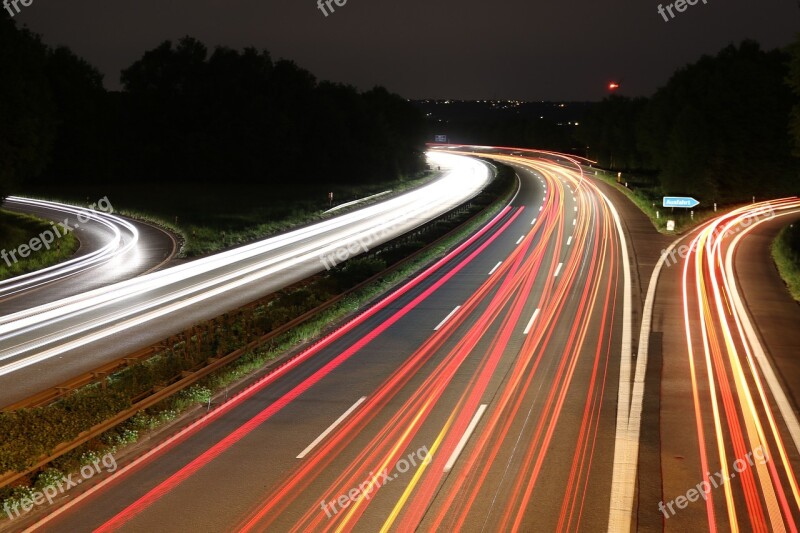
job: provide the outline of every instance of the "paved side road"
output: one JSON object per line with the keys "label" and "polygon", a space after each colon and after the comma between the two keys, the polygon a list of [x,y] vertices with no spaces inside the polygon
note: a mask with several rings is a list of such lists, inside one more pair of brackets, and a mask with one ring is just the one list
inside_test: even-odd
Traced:
{"label": "paved side road", "polygon": [[[661,326],[654,320],[650,342],[640,429],[636,492],[632,525],[636,531],[662,531],[661,517],[652,513],[648,502],[659,502],[662,498],[661,427],[660,422],[662,359]],[[654,227],[647,216],[616,188],[599,180],[595,180],[619,211],[622,223],[628,236],[633,288],[633,354],[638,353],[642,311],[653,271],[663,252],[674,241],[674,237],[662,235]]]}
{"label": "paved side road", "polygon": [[763,223],[755,228],[742,242],[735,260],[735,270],[745,301],[764,344],[773,362],[776,372],[783,382],[785,390],[792,400],[796,413],[800,408],[800,306],[790,295],[771,257],[771,245],[780,230],[786,225],[800,221],[800,214],[778,218]]}

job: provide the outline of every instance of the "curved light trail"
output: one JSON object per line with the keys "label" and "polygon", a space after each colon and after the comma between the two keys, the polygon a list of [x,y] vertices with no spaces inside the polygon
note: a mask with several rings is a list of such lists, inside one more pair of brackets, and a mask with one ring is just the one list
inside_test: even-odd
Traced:
{"label": "curved light trail", "polygon": [[79,208],[70,205],[54,202],[16,197],[8,197],[7,203],[26,207],[45,208],[81,218],[80,224],[98,224],[108,229],[112,235],[107,244],[92,252],[63,262],[53,266],[15,277],[0,282],[0,299],[24,292],[34,288],[67,278],[108,263],[116,258],[122,257],[137,246],[139,238],[139,232],[133,224],[115,215],[99,211]]}
{"label": "curved light trail", "polygon": [[[719,471],[725,481],[720,490],[708,492],[705,502],[709,530],[797,531],[796,513],[800,507],[800,491],[781,427],[785,423],[795,452],[800,448],[800,431],[796,416],[764,353],[738,290],[732,261],[739,242],[759,224],[772,217],[795,213],[800,209],[800,200],[793,198],[756,204],[735,210],[704,225],[693,237],[683,269],[683,311],[701,470],[698,474],[711,486],[713,471]],[[767,462],[747,460],[748,468],[740,471],[735,462],[746,459],[755,450],[766,455]]]}
{"label": "curved light trail", "polygon": [[486,165],[472,158],[446,154],[431,154],[432,163],[447,168],[445,176],[428,185],[374,205],[269,239],[48,304],[0,317],[0,377],[57,357],[87,349],[93,343],[146,326],[158,319],[168,320],[180,312],[208,302],[233,290],[262,282],[267,278],[303,267],[313,272],[323,270],[326,255],[343,251],[352,256],[415,228],[471,198],[487,184],[490,176]]}

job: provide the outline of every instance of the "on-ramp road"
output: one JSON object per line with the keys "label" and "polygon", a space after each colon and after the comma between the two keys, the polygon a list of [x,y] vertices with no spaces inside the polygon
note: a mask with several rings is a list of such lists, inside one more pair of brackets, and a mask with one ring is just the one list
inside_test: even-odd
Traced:
{"label": "on-ramp road", "polygon": [[[73,258],[54,266],[0,282],[0,315],[8,315],[116,283],[156,270],[171,260],[177,252],[177,241],[172,235],[152,225],[119,217],[113,214],[113,206],[105,201],[101,202],[103,210],[96,208],[82,208],[55,202],[14,197],[9,197],[3,204],[3,208],[22,213],[29,214],[54,222],[47,240],[53,239],[49,246],[58,246],[59,237],[68,231],[74,232],[80,242],[80,246]],[[13,259],[7,255],[9,262]]]}

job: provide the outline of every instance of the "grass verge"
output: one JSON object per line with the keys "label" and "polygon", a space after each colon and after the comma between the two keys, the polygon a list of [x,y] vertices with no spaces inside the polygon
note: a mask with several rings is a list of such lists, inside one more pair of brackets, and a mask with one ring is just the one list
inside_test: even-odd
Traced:
{"label": "grass verge", "polygon": [[12,251],[19,257],[19,247],[23,245],[27,246],[30,242],[53,225],[48,221],[29,215],[0,210],[0,250],[5,251],[6,255],[0,260],[0,281],[55,265],[72,257],[79,247],[79,241],[71,232],[59,239],[48,249],[43,249],[36,251],[31,251],[28,257],[13,261],[10,255]]}
{"label": "grass verge", "polygon": [[[741,204],[722,206],[717,206],[719,212],[714,210],[713,205],[709,207],[698,206],[695,210],[667,208],[662,207],[662,197],[655,189],[647,187],[639,187],[629,182],[630,187],[624,185],[627,178],[623,177],[623,183],[617,182],[617,174],[609,171],[593,168],[584,168],[588,175],[593,176],[616,188],[631,200],[650,220],[656,230],[665,235],[680,235],[688,232],[704,222],[742,205]],[[675,231],[667,231],[667,223],[670,219],[675,222]]]}

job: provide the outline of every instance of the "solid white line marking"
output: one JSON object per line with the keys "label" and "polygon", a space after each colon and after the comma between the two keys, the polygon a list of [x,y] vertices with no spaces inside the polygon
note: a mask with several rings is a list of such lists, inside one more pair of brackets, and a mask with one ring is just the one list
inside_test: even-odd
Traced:
{"label": "solid white line marking", "polygon": [[302,459],[318,445],[323,440],[339,425],[363,403],[366,399],[366,397],[362,397],[342,415],[301,453],[297,457],[297,459]]}
{"label": "solid white line marking", "polygon": [[[442,321],[434,328],[434,331],[438,331],[461,307],[460,305],[455,307]],[[495,268],[499,267],[499,263]]]}
{"label": "solid white line marking", "polygon": [[488,275],[490,276],[496,272],[498,268],[502,265],[502,261],[499,261],[495,266],[489,273]]}
{"label": "solid white line marking", "polygon": [[558,277],[559,274],[562,268],[563,264],[564,263],[559,263],[559,264],[556,270],[554,277]]}
{"label": "solid white line marking", "polygon": [[469,440],[477,425],[480,419],[488,407],[487,404],[481,404],[474,416],[461,439],[444,467],[444,473],[449,473]]}
{"label": "solid white line marking", "polygon": [[540,309],[536,309],[523,332],[524,335],[528,335],[532,327],[535,320],[539,314],[540,313]]}
{"label": "solid white line marking", "polygon": [[522,235],[518,240],[516,243],[516,245],[519,245],[525,237],[525,235]]}
{"label": "solid white line marking", "polygon": [[571,235],[568,239],[567,244],[567,246],[570,246],[572,242],[572,237]]}
{"label": "solid white line marking", "polygon": [[[644,372],[639,376],[639,366],[646,371],[648,341],[640,334],[637,359],[636,386],[641,382],[641,389],[634,388],[631,398],[632,387],[632,294],[631,271],[627,240],[618,212],[608,197],[600,191],[598,191],[611,211],[620,239],[624,280],[622,337],[621,342],[620,377],[618,393],[617,416],[608,531],[630,531],[633,508],[633,489],[635,485],[638,460],[639,434],[644,382]],[[645,324],[648,317],[644,315],[641,331],[649,333],[650,323]],[[644,306],[644,314],[648,314],[648,300]],[[651,278],[652,286],[659,275],[654,272],[655,278]],[[649,300],[649,310],[652,311],[652,299]],[[663,264],[663,255],[656,268]],[[653,285],[653,296],[656,289]]]}

